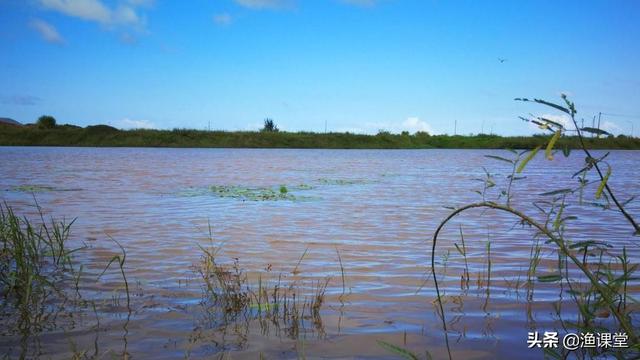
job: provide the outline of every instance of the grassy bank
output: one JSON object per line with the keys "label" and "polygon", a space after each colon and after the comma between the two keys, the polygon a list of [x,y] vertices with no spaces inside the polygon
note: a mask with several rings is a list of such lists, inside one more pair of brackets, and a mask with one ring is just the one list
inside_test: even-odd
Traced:
{"label": "grassy bank", "polygon": [[[250,132],[204,131],[183,129],[165,130],[120,130],[104,125],[83,128],[64,126],[47,129],[28,127],[0,126],[0,146],[85,146],[108,147],[199,147],[222,148],[318,148],[341,149],[409,149],[432,148],[461,148],[480,149],[503,148],[532,149],[541,142],[541,136],[528,136],[506,137],[482,134],[473,136],[430,135],[426,133],[408,134],[392,134],[384,132],[374,135],[367,135],[347,133],[275,132]],[[640,149],[640,138],[619,137],[586,138],[587,146],[593,149]],[[558,147],[579,148],[578,137],[564,135],[558,142]]]}

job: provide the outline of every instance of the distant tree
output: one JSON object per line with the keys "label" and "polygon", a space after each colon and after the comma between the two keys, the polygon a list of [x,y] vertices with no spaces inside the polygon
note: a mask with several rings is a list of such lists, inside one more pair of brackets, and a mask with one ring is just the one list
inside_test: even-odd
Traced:
{"label": "distant tree", "polygon": [[52,116],[47,115],[43,115],[38,118],[37,123],[38,128],[44,129],[48,129],[55,128],[56,126],[56,119]]}
{"label": "distant tree", "polygon": [[261,132],[278,132],[279,130],[272,119],[268,118],[267,117],[264,121],[264,125],[262,129],[261,128]]}

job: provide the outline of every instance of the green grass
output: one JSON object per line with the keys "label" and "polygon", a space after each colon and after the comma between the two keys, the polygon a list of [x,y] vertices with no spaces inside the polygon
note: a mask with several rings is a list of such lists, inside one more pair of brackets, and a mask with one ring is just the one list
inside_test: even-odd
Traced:
{"label": "green grass", "polygon": [[[298,339],[301,331],[305,330],[305,323],[311,323],[318,334],[324,334],[321,313],[325,300],[325,294],[330,278],[313,282],[310,289],[302,290],[305,286],[294,280],[286,284],[282,282],[283,274],[279,274],[275,279],[267,273],[260,273],[256,283],[249,280],[247,273],[240,265],[239,259],[235,258],[225,263],[220,260],[219,252],[220,248],[213,245],[206,247],[200,246],[201,254],[200,262],[195,267],[195,271],[202,279],[203,300],[202,304],[207,315],[208,326],[212,325],[225,327],[234,323],[240,323],[252,320],[258,320],[258,326],[268,328],[269,323],[277,328],[284,328],[288,336],[293,339]],[[297,274],[297,266],[292,273]],[[305,252],[300,260],[304,258]]]}
{"label": "green grass", "polygon": [[[531,149],[539,145],[541,136],[521,136],[507,137],[483,134],[471,136],[430,135],[426,133],[408,134],[393,134],[382,132],[376,135],[367,135],[347,133],[277,132],[250,132],[204,131],[189,129],[159,130],[131,130],[125,131],[102,125],[90,126],[85,128],[61,126],[51,129],[41,129],[33,127],[0,126],[0,146],[79,146],[112,147],[193,147],[216,148],[317,148],[340,149],[412,149],[435,148],[500,148]],[[640,138],[632,138],[620,136],[605,138],[586,138],[587,146],[593,149],[640,149]],[[578,137],[565,135],[558,139],[555,147],[580,148]]]}
{"label": "green grass", "polygon": [[[527,275],[528,301],[532,301],[534,284],[553,284],[559,289],[559,301],[554,304],[554,310],[563,330],[587,333],[626,333],[631,347],[627,349],[584,348],[571,353],[563,348],[545,350],[545,355],[557,358],[591,358],[603,356],[621,358],[637,358],[640,347],[640,338],[634,306],[629,306],[629,300],[638,303],[629,290],[629,285],[636,286],[638,279],[636,272],[639,264],[628,257],[626,247],[617,250],[608,240],[596,241],[579,241],[568,229],[572,228],[584,236],[592,231],[594,227],[606,230],[609,224],[589,222],[588,226],[576,223],[579,212],[568,204],[615,209],[617,216],[628,225],[629,234],[640,235],[640,225],[624,207],[634,199],[619,201],[608,183],[612,167],[606,160],[608,153],[598,158],[591,156],[589,144],[591,138],[585,138],[583,134],[597,130],[589,128],[579,129],[575,117],[576,112],[574,104],[563,95],[564,106],[537,99],[532,100],[522,99],[551,107],[570,115],[581,149],[585,156],[585,162],[572,178],[580,175],[578,185],[572,188],[552,189],[537,195],[541,198],[521,210],[514,208],[510,200],[518,181],[532,181],[523,176],[514,176],[525,172],[526,165],[545,146],[545,159],[554,161],[553,149],[563,142],[562,134],[569,130],[560,124],[540,118],[541,123],[553,134],[529,151],[517,152],[512,150],[509,158],[493,155],[486,156],[497,161],[511,163],[512,170],[505,180],[503,189],[496,182],[494,176],[484,169],[487,178],[477,179],[483,183],[483,191],[477,191],[483,201],[457,207],[438,225],[432,238],[431,266],[433,278],[449,359],[452,359],[443,302],[445,292],[440,290],[435,270],[436,247],[441,231],[453,218],[474,209],[492,210],[514,216],[523,227],[528,226],[534,230]],[[543,240],[558,257],[558,268],[550,271],[540,272],[541,244]],[[487,241],[487,302],[491,285],[491,243]],[[577,309],[577,319],[563,320],[562,304],[569,304]],[[593,203],[585,204],[582,196],[593,194]],[[467,251],[454,244],[463,257]],[[527,316],[532,319],[530,309]],[[445,263],[442,271],[447,272]],[[587,172],[591,178],[587,182]]]}

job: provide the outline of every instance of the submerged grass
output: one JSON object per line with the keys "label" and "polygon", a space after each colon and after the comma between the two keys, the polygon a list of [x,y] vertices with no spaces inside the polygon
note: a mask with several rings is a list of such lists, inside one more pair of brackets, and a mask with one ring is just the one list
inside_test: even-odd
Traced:
{"label": "submerged grass", "polygon": [[61,301],[65,296],[61,284],[73,278],[73,269],[70,255],[78,249],[68,249],[67,244],[70,226],[74,223],[57,222],[52,220],[50,224],[33,225],[28,219],[18,217],[6,203],[0,205],[0,241],[1,245],[0,256],[0,293],[2,300],[3,333],[17,330],[24,334],[45,326],[47,302],[56,300]]}
{"label": "submerged grass", "polygon": [[[85,247],[73,248],[69,246],[70,229],[75,220],[69,222],[52,220],[46,222],[43,212],[36,203],[41,222],[35,222],[25,217],[18,216],[8,204],[4,203],[0,205],[0,335],[20,338],[16,348],[8,349],[7,358],[15,354],[20,358],[37,358],[41,356],[39,336],[45,331],[67,331],[77,326],[76,321],[92,311],[96,314],[97,332],[100,326],[96,302],[83,296],[84,291],[96,284],[83,271],[85,265],[74,260],[72,255]],[[121,247],[123,253],[122,257],[118,256],[111,261],[117,260],[124,280],[127,298],[128,320],[131,315],[131,305],[129,291],[124,270],[126,251]],[[73,344],[75,355],[85,353],[77,350]],[[125,334],[125,348],[121,355],[127,356]]]}
{"label": "submerged grass", "polygon": [[306,329],[305,323],[312,325],[316,333],[321,337],[324,333],[321,312],[325,299],[325,294],[330,278],[319,280],[311,284],[311,288],[304,289],[297,281],[282,283],[283,275],[279,274],[276,278],[260,273],[258,277],[257,284],[250,281],[237,258],[224,264],[219,261],[219,254],[220,248],[212,245],[206,248],[199,246],[202,254],[199,264],[195,266],[195,270],[203,280],[203,304],[207,317],[208,326],[226,328],[234,323],[244,323],[247,328],[252,320],[257,322],[263,332],[268,332],[269,326],[275,327],[278,331],[283,330],[291,339],[298,339],[300,332]]}

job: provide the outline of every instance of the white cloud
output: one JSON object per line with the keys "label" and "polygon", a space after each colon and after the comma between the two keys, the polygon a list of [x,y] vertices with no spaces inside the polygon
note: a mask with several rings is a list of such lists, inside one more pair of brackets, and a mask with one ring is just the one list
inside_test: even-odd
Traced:
{"label": "white cloud", "polygon": [[65,42],[63,38],[54,26],[42,20],[38,19],[33,19],[35,20],[30,21],[29,25],[40,34],[42,38],[46,41],[51,43],[62,44]]}
{"label": "white cloud", "polygon": [[372,7],[376,5],[377,4],[377,0],[339,0],[343,3],[362,7]]}
{"label": "white cloud", "polygon": [[133,7],[124,5],[119,5],[112,13],[112,22],[117,23],[124,24],[139,25],[143,24],[143,22],[136,12]]}
{"label": "white cloud", "polygon": [[149,7],[154,5],[155,4],[155,0],[127,0],[127,4],[128,3],[134,6],[145,6]]}
{"label": "white cloud", "polygon": [[423,121],[416,117],[409,117],[403,122],[401,126],[403,131],[408,131],[412,133],[420,131],[429,133],[434,135],[434,132],[430,125],[424,121]]}
{"label": "white cloud", "polygon": [[145,19],[139,15],[136,8],[140,6],[149,6],[154,2],[142,0],[129,0],[121,3],[112,9],[100,0],[37,0],[43,8],[61,13],[68,16],[78,18],[84,20],[98,23],[106,27],[125,26],[131,26],[143,29],[145,25]]}
{"label": "white cloud", "polygon": [[213,19],[214,23],[221,26],[225,26],[229,25],[233,22],[233,18],[230,14],[226,13],[222,13],[218,14],[215,14],[212,19]]}
{"label": "white cloud", "polygon": [[335,129],[328,129],[329,132],[333,132],[344,133],[348,132],[354,134],[365,134],[368,132],[363,129],[358,127],[339,127]]}
{"label": "white cloud", "polygon": [[251,9],[257,10],[262,9],[273,9],[284,8],[289,7],[293,5],[293,0],[233,0],[239,5]]}
{"label": "white cloud", "polygon": [[119,120],[114,123],[115,126],[122,129],[153,129],[158,127],[154,123],[148,120],[135,120],[127,118],[122,118],[124,119]]}
{"label": "white cloud", "polygon": [[367,133],[376,133],[381,130],[383,131],[387,131],[391,133],[400,133],[404,131],[408,131],[410,133],[414,133],[420,131],[427,132],[430,134],[436,134],[437,132],[425,121],[421,120],[417,117],[408,117],[407,119],[401,122],[370,122],[364,124],[366,134]]}
{"label": "white cloud", "polygon": [[39,0],[41,5],[46,8],[57,11],[66,15],[80,18],[84,20],[99,22],[105,24],[111,21],[111,12],[100,0]]}
{"label": "white cloud", "polygon": [[617,124],[611,121],[603,121],[601,124],[600,128],[612,134],[615,133],[622,133],[623,129]]}

